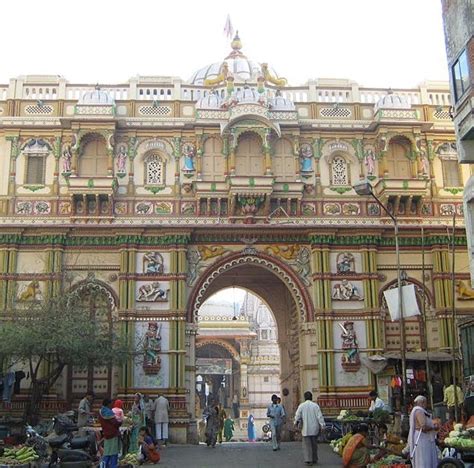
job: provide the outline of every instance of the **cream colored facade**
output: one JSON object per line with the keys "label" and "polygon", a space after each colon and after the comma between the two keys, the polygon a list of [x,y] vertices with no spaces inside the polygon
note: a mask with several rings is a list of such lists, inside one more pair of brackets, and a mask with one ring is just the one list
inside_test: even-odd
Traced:
{"label": "cream colored facade", "polygon": [[[416,88],[399,90],[369,89],[347,79],[319,79],[295,88],[268,68],[247,60],[237,39],[228,58],[194,76],[192,83],[173,77],[137,77],[122,85],[75,85],[58,76],[23,76],[0,87],[0,308],[60,293],[61,289],[99,287],[109,299],[111,312],[132,342],[158,327],[160,360],[130,363],[122,369],[68,370],[58,385],[56,400],[60,406],[75,400],[89,386],[101,394],[119,394],[126,398],[139,390],[155,395],[160,388],[171,399],[171,437],[177,442],[196,441],[195,363],[197,319],[201,303],[220,289],[238,285],[260,296],[272,311],[277,323],[285,406],[291,415],[305,390],[313,390],[326,414],[344,407],[365,408],[367,392],[375,386],[375,378],[360,361],[367,356],[400,348],[398,327],[387,319],[382,292],[396,283],[393,225],[371,198],[357,197],[351,185],[367,176],[400,223],[401,267],[427,303],[427,334],[418,318],[407,321],[407,346],[411,350],[449,351],[452,296],[448,229],[456,212],[456,280],[460,282],[455,303],[460,317],[472,315],[474,292],[468,287],[469,270],[462,214],[462,189],[470,168],[457,166],[453,126],[449,116],[450,97],[447,83],[427,82]],[[348,348],[341,338],[341,326],[350,321],[357,336],[357,347]],[[424,230],[425,272],[422,276],[421,226]],[[240,395],[241,406],[249,405],[248,395]],[[13,407],[20,410],[23,399],[19,396]]]}

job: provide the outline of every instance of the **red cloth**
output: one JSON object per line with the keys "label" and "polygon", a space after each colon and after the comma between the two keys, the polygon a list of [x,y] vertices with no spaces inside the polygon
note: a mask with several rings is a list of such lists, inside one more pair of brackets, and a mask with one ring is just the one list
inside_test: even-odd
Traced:
{"label": "red cloth", "polygon": [[114,406],[112,407],[117,408],[123,409],[123,401],[118,399],[116,401],[115,399]]}
{"label": "red cloth", "polygon": [[120,432],[119,428],[121,424],[115,417],[109,418],[104,418],[99,412],[99,421],[101,425],[102,430],[104,439],[112,439],[115,437],[120,436]]}

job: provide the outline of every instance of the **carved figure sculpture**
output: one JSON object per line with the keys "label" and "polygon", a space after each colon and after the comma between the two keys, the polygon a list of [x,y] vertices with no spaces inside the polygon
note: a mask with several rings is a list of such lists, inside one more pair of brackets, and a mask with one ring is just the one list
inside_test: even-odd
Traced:
{"label": "carved figure sculpture", "polygon": [[428,176],[429,174],[429,161],[426,152],[423,150],[421,150],[421,156],[420,154],[421,161],[422,175]]}
{"label": "carved figure sculpture", "polygon": [[301,145],[300,152],[300,158],[301,172],[305,173],[312,172],[313,170],[312,163],[313,153],[312,148],[310,144],[304,143],[306,144]]}
{"label": "carved figure sculpture", "polygon": [[40,299],[41,294],[39,282],[35,280],[29,283],[24,290],[20,293],[19,298],[20,301],[35,301]]}
{"label": "carved figure sculpture", "polygon": [[345,273],[352,273],[355,271],[354,262],[354,257],[351,253],[347,252],[343,252],[345,253],[340,253],[337,257],[336,263],[337,265],[337,272],[342,274]]}
{"label": "carved figure sculpture", "polygon": [[310,263],[311,255],[310,250],[306,247],[302,247],[299,251],[297,255],[295,263],[297,271],[302,280],[306,286],[310,285],[311,262]]}
{"label": "carved figure sculpture", "polygon": [[143,261],[143,273],[148,273],[163,274],[164,268],[163,262],[163,258],[161,254],[157,252],[148,252],[144,254]]}
{"label": "carved figure sculpture", "polygon": [[362,300],[362,297],[359,292],[356,286],[355,286],[350,282],[345,279],[340,282],[334,285],[332,293],[332,298],[335,300],[347,301],[352,300]]}
{"label": "carved figure sculpture", "polygon": [[214,78],[209,78],[204,80],[204,85],[207,86],[217,86],[226,81],[229,75],[228,65],[227,62],[223,62],[220,69],[219,74]]}
{"label": "carved figure sculpture", "polygon": [[343,324],[339,324],[342,330],[341,338],[342,340],[342,348],[344,351],[344,355],[342,358],[343,363],[359,363],[358,343],[356,333],[354,329],[354,322],[350,321],[347,321]]}
{"label": "carved figure sculpture", "polygon": [[283,87],[287,85],[287,80],[284,78],[277,78],[272,75],[271,74],[269,70],[268,65],[267,63],[262,63],[261,66],[262,72],[266,82],[268,82],[275,85],[279,87]]}
{"label": "carved figure sculpture", "polygon": [[195,153],[195,149],[193,145],[189,144],[184,144],[183,147],[184,165],[183,170],[186,172],[194,172],[195,170],[194,161]]}
{"label": "carved figure sculpture", "polygon": [[200,270],[201,254],[197,248],[190,248],[187,252],[186,256],[187,258],[188,266],[187,285],[190,286],[194,283],[198,275]]}
{"label": "carved figure sculpture", "polygon": [[458,294],[457,299],[460,300],[474,300],[474,289],[470,288],[464,281],[458,280],[456,282],[456,289]]}
{"label": "carved figure sculpture", "polygon": [[160,370],[161,364],[161,360],[159,356],[159,352],[161,351],[161,326],[156,322],[148,322],[148,329],[145,335],[144,344],[144,360],[143,367],[146,373],[156,373]]}
{"label": "carved figure sculpture", "polygon": [[365,153],[364,160],[365,165],[367,168],[367,175],[369,176],[373,176],[375,172],[375,155],[373,150],[372,149],[368,149]]}
{"label": "carved figure sculpture", "polygon": [[63,173],[70,173],[71,171],[72,159],[72,155],[71,146],[69,145],[65,145],[62,153],[63,163]]}
{"label": "carved figure sculpture", "polygon": [[167,292],[160,288],[160,282],[153,282],[148,284],[143,285],[139,288],[137,297],[137,301],[144,302],[154,302],[159,300],[164,301],[167,297]]}
{"label": "carved figure sculpture", "polygon": [[296,258],[301,247],[297,244],[293,244],[288,246],[282,246],[270,245],[265,248],[267,253],[277,255],[287,260],[295,259]]}
{"label": "carved figure sculpture", "polygon": [[126,173],[126,163],[127,159],[126,146],[122,144],[119,148],[119,151],[117,155],[117,173],[122,174]]}
{"label": "carved figure sculpture", "polygon": [[200,257],[201,260],[204,261],[221,255],[229,251],[222,246],[198,246]]}

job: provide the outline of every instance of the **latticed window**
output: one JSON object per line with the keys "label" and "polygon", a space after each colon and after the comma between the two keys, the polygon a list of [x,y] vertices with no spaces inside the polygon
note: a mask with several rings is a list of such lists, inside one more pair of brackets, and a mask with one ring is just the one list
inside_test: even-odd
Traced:
{"label": "latticed window", "polygon": [[31,155],[27,157],[27,166],[26,177],[25,184],[45,184],[45,165],[46,157],[42,156]]}
{"label": "latticed window", "polygon": [[442,164],[444,185],[446,187],[452,188],[453,187],[462,187],[462,182],[461,180],[459,164],[457,160],[450,159],[442,160]]}
{"label": "latticed window", "polygon": [[163,161],[160,156],[156,155],[151,155],[146,159],[145,166],[145,185],[164,185],[164,165]]}
{"label": "latticed window", "polygon": [[347,163],[345,159],[341,156],[337,156],[333,158],[331,166],[331,185],[342,186],[349,185],[348,170]]}

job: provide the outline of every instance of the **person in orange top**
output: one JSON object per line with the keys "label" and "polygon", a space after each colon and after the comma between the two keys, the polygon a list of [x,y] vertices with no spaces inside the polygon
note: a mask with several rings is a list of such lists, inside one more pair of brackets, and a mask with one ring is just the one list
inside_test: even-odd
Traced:
{"label": "person in orange top", "polygon": [[[379,447],[369,446],[367,438],[369,429],[367,424],[362,423],[354,426],[354,435],[349,440],[345,446],[342,455],[344,468],[363,468],[383,457],[386,452]],[[374,456],[370,456],[370,450],[375,448],[380,448],[380,452]]]}

